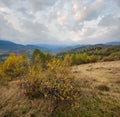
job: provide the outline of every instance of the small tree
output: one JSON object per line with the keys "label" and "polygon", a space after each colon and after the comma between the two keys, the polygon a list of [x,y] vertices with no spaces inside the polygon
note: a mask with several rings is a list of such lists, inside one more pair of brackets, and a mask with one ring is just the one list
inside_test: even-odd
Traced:
{"label": "small tree", "polygon": [[32,55],[32,62],[34,63],[43,62],[45,57],[44,53],[38,49],[35,49]]}
{"label": "small tree", "polygon": [[49,53],[45,53],[39,50],[40,49],[35,49],[32,55],[32,63],[34,64],[38,64],[38,63],[42,65],[43,68],[46,68],[46,63],[48,63],[52,58],[52,57]]}

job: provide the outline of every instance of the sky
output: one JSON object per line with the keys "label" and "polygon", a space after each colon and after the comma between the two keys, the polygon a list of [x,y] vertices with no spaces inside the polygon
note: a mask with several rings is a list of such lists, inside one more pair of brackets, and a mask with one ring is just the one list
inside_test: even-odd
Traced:
{"label": "sky", "polygon": [[114,41],[120,41],[120,0],[0,0],[0,40],[7,40],[12,41],[16,43],[23,44],[55,44],[53,45],[62,44],[70,45],[75,44],[89,44],[104,43]]}

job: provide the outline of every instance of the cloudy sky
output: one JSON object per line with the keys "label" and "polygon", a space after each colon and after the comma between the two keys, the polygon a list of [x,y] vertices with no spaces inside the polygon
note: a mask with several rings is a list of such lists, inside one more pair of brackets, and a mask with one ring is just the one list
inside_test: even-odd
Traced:
{"label": "cloudy sky", "polygon": [[120,41],[120,0],[0,0],[0,39],[3,40],[9,40],[17,43],[26,44],[36,44],[40,43],[49,44],[72,44],[103,43],[113,41]]}

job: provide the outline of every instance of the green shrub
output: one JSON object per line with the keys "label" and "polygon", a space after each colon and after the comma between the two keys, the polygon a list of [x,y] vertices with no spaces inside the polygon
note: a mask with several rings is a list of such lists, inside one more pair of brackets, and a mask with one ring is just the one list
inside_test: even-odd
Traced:
{"label": "green shrub", "polygon": [[49,62],[52,58],[52,57],[49,53],[45,53],[39,50],[40,49],[36,49],[33,51],[32,58],[32,63],[36,64],[41,63],[42,67],[44,67],[48,61]]}
{"label": "green shrub", "polygon": [[85,53],[68,54],[66,54],[64,58],[64,61],[69,65],[76,65],[88,63],[96,62],[101,59],[100,56],[88,55],[88,54],[84,52]]}
{"label": "green shrub", "polygon": [[115,58],[116,60],[120,60],[120,52],[115,52],[110,55],[110,56]]}

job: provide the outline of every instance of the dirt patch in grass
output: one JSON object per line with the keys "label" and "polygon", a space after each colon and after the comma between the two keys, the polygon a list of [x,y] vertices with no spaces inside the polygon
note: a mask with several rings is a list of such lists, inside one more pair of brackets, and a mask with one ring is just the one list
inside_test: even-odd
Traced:
{"label": "dirt patch in grass", "polygon": [[110,88],[107,86],[102,84],[96,87],[98,90],[105,91],[110,91]]}

